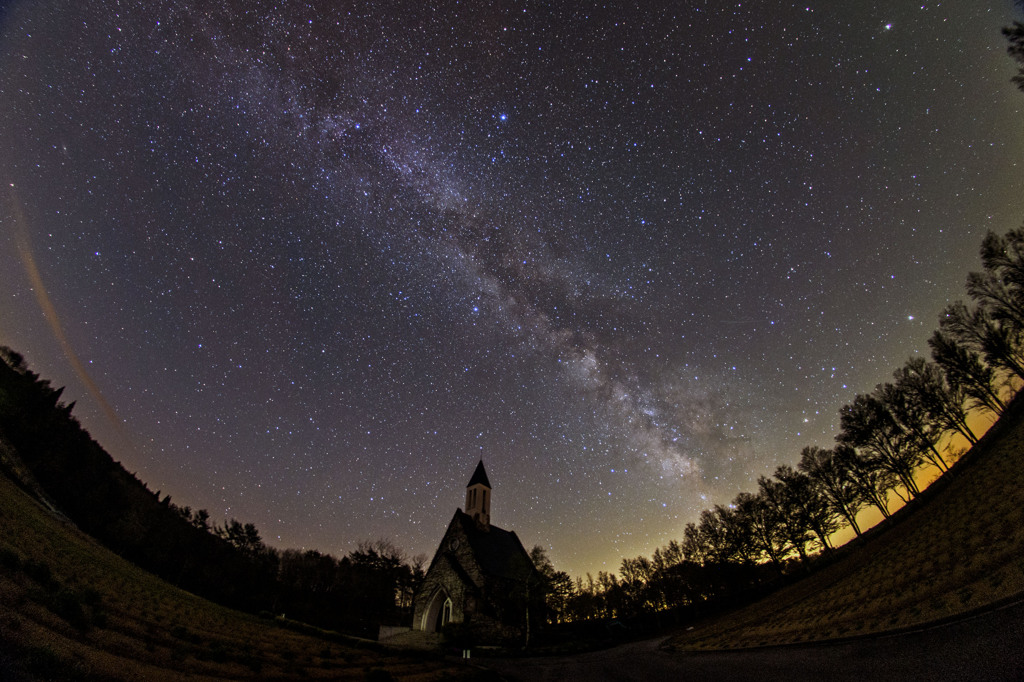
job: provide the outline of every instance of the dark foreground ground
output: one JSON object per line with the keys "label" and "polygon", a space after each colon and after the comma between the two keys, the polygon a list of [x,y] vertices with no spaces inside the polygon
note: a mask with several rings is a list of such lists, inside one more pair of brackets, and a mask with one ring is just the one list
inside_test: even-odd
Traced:
{"label": "dark foreground ground", "polygon": [[583,680],[604,680],[653,682],[661,680],[824,680],[831,682],[852,680],[1024,680],[1024,600],[1010,605],[947,624],[904,633],[813,645],[795,645],[735,651],[692,652],[670,653],[659,648],[666,638],[628,644],[604,651],[568,657],[475,660],[476,664],[491,669],[505,679],[529,682]]}

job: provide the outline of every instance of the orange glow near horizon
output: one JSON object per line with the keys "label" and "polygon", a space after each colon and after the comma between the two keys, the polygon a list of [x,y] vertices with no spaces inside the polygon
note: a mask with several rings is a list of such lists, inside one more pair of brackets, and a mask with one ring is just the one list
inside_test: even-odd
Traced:
{"label": "orange glow near horizon", "polygon": [[29,236],[25,225],[26,221],[23,210],[13,183],[10,183],[8,193],[12,217],[13,233],[21,261],[31,284],[34,295],[47,322],[64,355],[90,395],[94,398],[105,415],[123,437],[129,439],[124,430],[123,422],[110,403],[106,400],[101,391],[74,350],[61,322],[56,309],[49,295],[32,252]]}

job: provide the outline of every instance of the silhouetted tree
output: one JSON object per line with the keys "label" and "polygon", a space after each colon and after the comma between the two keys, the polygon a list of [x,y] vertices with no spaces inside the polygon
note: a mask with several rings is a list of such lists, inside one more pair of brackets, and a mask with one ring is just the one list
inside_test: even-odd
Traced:
{"label": "silhouetted tree", "polygon": [[853,480],[843,468],[841,459],[836,456],[835,451],[813,446],[803,448],[798,468],[807,474],[817,491],[827,502],[834,513],[844,518],[858,536],[862,533],[856,519],[858,511],[867,503]]}
{"label": "silhouetted tree", "polygon": [[928,342],[931,349],[933,359],[942,369],[947,380],[953,391],[965,393],[969,402],[968,407],[986,409],[998,415],[1004,411],[1005,405],[999,394],[994,370],[981,359],[980,353],[969,349],[947,333],[936,330]]}
{"label": "silhouetted tree", "polygon": [[[797,528],[801,527],[813,533],[819,546],[825,551],[831,550],[830,536],[840,528],[837,514],[827,498],[807,474],[788,465],[782,465],[777,468],[774,477],[782,486],[782,496],[785,501],[787,521]],[[798,531],[793,530],[793,538]]]}
{"label": "silhouetted tree", "polygon": [[569,603],[572,596],[573,582],[571,578],[566,572],[556,570],[543,547],[539,545],[535,545],[530,552],[530,557],[541,578],[540,586],[542,599],[546,608],[545,620],[549,622],[562,622],[569,611]]}
{"label": "silhouetted tree", "polygon": [[742,515],[734,506],[715,505],[714,513],[718,518],[718,524],[724,532],[724,544],[719,553],[719,561],[724,562],[742,564],[753,563],[756,552],[751,529]]}
{"label": "silhouetted tree", "polygon": [[652,557],[652,560],[655,566],[655,570],[662,571],[667,569],[683,561],[685,557],[682,545],[677,540],[671,540],[666,546],[656,549]]}
{"label": "silhouetted tree", "polygon": [[997,322],[1007,325],[1017,333],[1024,329],[1024,228],[1011,230],[1001,236],[989,231],[983,240],[980,249],[983,271],[969,273],[966,286],[968,294],[977,304],[985,308]]}
{"label": "silhouetted tree", "polygon": [[572,620],[577,621],[584,621],[603,617],[603,601],[598,593],[597,588],[592,576],[588,573],[585,580],[581,577],[576,578],[573,592],[568,605],[568,611]]}
{"label": "silhouetted tree", "polygon": [[774,478],[759,476],[758,481],[758,499],[762,505],[768,507],[777,526],[779,537],[785,539],[780,552],[780,559],[785,557],[791,550],[795,550],[803,563],[807,562],[807,545],[813,538],[812,532],[804,522],[799,507],[782,482]]}
{"label": "silhouetted tree", "polygon": [[712,596],[714,592],[707,577],[708,573],[714,569],[687,560],[683,560],[666,566],[658,572],[657,577],[659,588],[668,606],[685,606],[700,603]]}
{"label": "silhouetted tree", "polygon": [[700,541],[703,547],[702,552],[704,562],[721,563],[728,560],[731,553],[728,535],[728,528],[724,522],[722,515],[715,510],[702,510],[699,518],[698,529]]}
{"label": "silhouetted tree", "polygon": [[210,531],[210,516],[206,509],[200,509],[193,513],[191,519],[191,524],[198,529],[206,531]]}
{"label": "silhouetted tree", "polygon": [[[339,562],[335,557],[313,550],[304,550],[286,549],[281,554],[279,573],[279,581],[289,593],[290,601],[296,601],[299,594],[318,601],[326,600],[331,594],[339,593]],[[289,608],[299,607],[297,603]]]}
{"label": "silhouetted tree", "polygon": [[1024,379],[1024,362],[1019,335],[1009,327],[999,323],[985,307],[970,308],[960,300],[946,307],[940,320],[940,331],[950,336],[970,350],[979,353],[988,365],[1004,373],[1008,381],[1014,378],[1018,380]]}
{"label": "silhouetted tree", "polygon": [[740,492],[732,505],[745,525],[749,528],[753,546],[756,552],[772,563],[776,570],[781,572],[784,558],[787,552],[787,540],[782,528],[781,520],[775,506],[766,502],[761,496],[745,492]]}
{"label": "silhouetted tree", "polygon": [[940,321],[940,331],[973,352],[979,354],[989,366],[1005,374],[1004,378],[1018,385],[1024,378],[1024,227],[1007,232],[1003,237],[989,231],[983,241],[980,250],[983,269],[979,272],[970,272],[967,278],[967,293],[976,305],[970,308],[960,300],[947,306]]}
{"label": "silhouetted tree", "polygon": [[624,615],[634,616],[644,612],[654,611],[663,606],[649,588],[654,575],[653,563],[647,557],[639,556],[633,559],[623,558],[620,567],[620,580],[619,584],[623,597]]}
{"label": "silhouetted tree", "polygon": [[905,393],[910,401],[922,415],[926,427],[938,431],[939,437],[950,432],[956,432],[960,434],[972,444],[977,442],[977,438],[967,423],[967,394],[962,388],[951,385],[946,379],[945,372],[935,363],[929,362],[922,358],[910,358],[903,367],[894,373],[897,388]]}
{"label": "silhouetted tree", "polygon": [[[1009,55],[1018,63],[1018,72],[1011,80],[1024,92],[1024,23],[1015,21],[1012,26],[1003,28],[1002,32],[1009,42],[1007,50]],[[1022,5],[1019,1],[1017,4]]]}
{"label": "silhouetted tree", "polygon": [[907,447],[916,449],[922,461],[927,460],[943,471],[947,470],[948,466],[938,449],[938,443],[944,431],[931,417],[925,405],[916,393],[912,391],[908,382],[879,384],[875,394],[886,408],[895,422],[905,435]]}
{"label": "silhouetted tree", "polygon": [[0,360],[7,364],[14,373],[20,375],[25,376],[31,374],[25,362],[23,355],[4,345],[0,345]]}
{"label": "silhouetted tree", "polygon": [[216,533],[237,549],[252,557],[262,553],[266,548],[255,525],[251,523],[244,523],[232,518],[221,527],[216,529]]}
{"label": "silhouetted tree", "polygon": [[367,634],[375,634],[378,624],[397,624],[403,620],[401,604],[411,602],[406,596],[417,587],[414,583],[411,567],[407,564],[405,554],[388,540],[381,539],[374,541],[360,541],[355,551],[349,553],[343,560],[351,571],[351,598],[355,607],[352,611],[363,624]]}
{"label": "silhouetted tree", "polygon": [[891,471],[881,468],[864,456],[854,447],[848,444],[840,442],[834,451],[834,459],[836,464],[856,488],[864,503],[877,507],[885,519],[891,516],[889,509],[887,496],[889,491],[898,484],[898,479]]}
{"label": "silhouetted tree", "polygon": [[914,435],[906,432],[893,416],[887,406],[877,394],[858,394],[853,403],[840,408],[840,432],[836,437],[839,442],[848,444],[862,450],[868,455],[864,462],[892,473],[912,497],[920,493],[913,475],[922,458],[922,453]]}
{"label": "silhouetted tree", "polygon": [[704,564],[707,560],[710,553],[698,526],[696,523],[690,522],[685,525],[682,544],[683,551],[685,559],[699,565]]}
{"label": "silhouetted tree", "polygon": [[650,561],[653,573],[650,579],[648,587],[655,595],[654,600],[662,607],[670,607],[677,606],[687,603],[687,591],[686,586],[678,584],[677,573],[674,568],[685,560],[682,544],[672,539],[667,546],[656,548]]}
{"label": "silhouetted tree", "polygon": [[602,613],[603,617],[614,617],[622,612],[623,601],[620,587],[616,576],[614,573],[603,571],[598,571],[596,583],[601,597]]}

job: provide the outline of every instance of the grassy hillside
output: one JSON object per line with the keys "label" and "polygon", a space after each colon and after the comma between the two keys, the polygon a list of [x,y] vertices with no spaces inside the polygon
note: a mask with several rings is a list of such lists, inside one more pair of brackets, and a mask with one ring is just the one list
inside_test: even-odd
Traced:
{"label": "grassy hillside", "polygon": [[1024,592],[1024,401],[1018,399],[996,425],[950,472],[892,520],[849,547],[837,562],[753,605],[698,626],[670,641],[669,646],[676,649],[736,648],[830,639],[900,629],[953,616]]}
{"label": "grassy hillside", "polygon": [[212,679],[384,679],[397,678],[419,680],[452,679],[469,673],[466,668],[454,668],[435,658],[405,655],[282,620],[256,617],[224,608],[176,588],[126,562],[62,520],[4,476],[0,474],[0,678],[117,680]]}

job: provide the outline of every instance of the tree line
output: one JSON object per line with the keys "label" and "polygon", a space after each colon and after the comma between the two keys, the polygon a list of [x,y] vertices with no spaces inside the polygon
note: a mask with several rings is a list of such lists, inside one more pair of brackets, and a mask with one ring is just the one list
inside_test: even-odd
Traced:
{"label": "tree line", "polygon": [[[807,568],[814,557],[833,552],[833,535],[846,527],[861,536],[859,512],[873,506],[886,521],[892,515],[894,498],[905,504],[921,494],[919,473],[932,467],[943,476],[964,451],[960,444],[973,446],[979,438],[970,425],[972,413],[1000,417],[1024,382],[1024,226],[1000,236],[990,232],[981,244],[982,271],[968,274],[966,289],[969,300],[952,303],[941,312],[938,328],[928,341],[932,357],[911,357],[885,382],[840,408],[840,428],[831,447],[805,446],[795,466],[780,465],[771,476],[759,476],[756,491],[739,493],[731,503],[703,510],[697,521],[686,524],[682,538],[656,550],[651,557],[623,558],[617,575],[609,571],[574,579],[553,567],[541,548],[535,548],[533,557],[546,582],[550,619],[555,622],[613,618],[633,618],[678,609],[697,610],[754,596],[783,575]],[[1024,46],[1024,26],[1018,25],[1020,44]]]}
{"label": "tree line", "polygon": [[112,459],[71,414],[74,405],[60,402],[63,389],[56,389],[28,368],[21,354],[0,345],[0,442],[11,447],[0,447],[0,469],[32,494],[41,493],[77,526],[126,559],[179,587],[217,602],[255,613],[280,614],[319,626],[357,635],[375,637],[379,625],[411,623],[413,594],[424,576],[424,557],[410,558],[387,540],[364,541],[341,559],[317,551],[281,550],[266,546],[254,524],[231,519],[215,524],[207,511],[176,506],[168,495],[162,497]]}
{"label": "tree line", "polygon": [[[847,527],[860,537],[859,511],[874,506],[886,522],[891,516],[890,493],[906,503],[920,494],[918,471],[934,466],[943,476],[961,453],[957,441],[973,446],[978,440],[967,419],[973,412],[1000,418],[1024,382],[1024,226],[1001,237],[989,231],[981,245],[982,271],[968,274],[966,288],[969,302],[957,301],[942,310],[938,328],[928,340],[932,358],[912,357],[870,393],[860,394],[840,410],[840,430],[832,447],[805,446],[796,466],[780,465],[771,477],[759,476],[756,492],[740,492],[731,503],[702,511],[697,522],[686,524],[682,541],[674,540],[648,557],[623,558],[618,575],[604,571],[575,578],[555,569],[540,546],[531,554],[544,580],[549,620],[554,623],[613,618],[635,618],[682,610],[692,613],[753,598],[788,569],[807,566],[814,555],[833,552],[832,535]],[[1024,23],[1016,21],[1001,31],[1008,42],[1007,52],[1018,68],[1011,81],[1024,92]]]}

